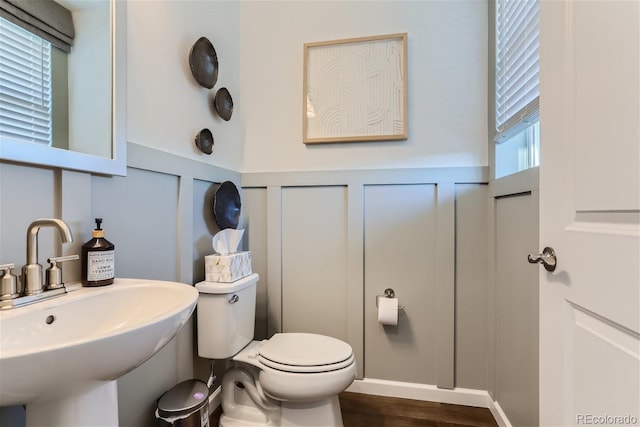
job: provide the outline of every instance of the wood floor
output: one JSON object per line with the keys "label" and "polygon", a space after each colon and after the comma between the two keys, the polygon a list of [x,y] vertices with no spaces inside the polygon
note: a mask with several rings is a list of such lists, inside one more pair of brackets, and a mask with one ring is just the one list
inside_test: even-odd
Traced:
{"label": "wood floor", "polygon": [[356,393],[344,392],[339,396],[343,419],[344,427],[402,427],[425,426],[450,427],[457,426],[470,426],[479,427],[498,426],[488,409],[457,405],[369,395]]}
{"label": "wood floor", "polygon": [[[345,392],[339,395],[344,427],[403,427],[426,426],[447,427],[462,426],[485,427],[496,427],[497,424],[488,409],[465,406],[405,399],[376,396],[357,393]],[[211,427],[217,426],[220,414],[217,410],[212,416],[210,422]]]}

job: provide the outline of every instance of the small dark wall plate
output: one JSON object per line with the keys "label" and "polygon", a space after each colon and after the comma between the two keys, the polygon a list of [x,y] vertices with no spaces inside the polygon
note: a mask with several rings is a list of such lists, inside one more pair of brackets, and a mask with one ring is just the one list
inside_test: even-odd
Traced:
{"label": "small dark wall plate", "polygon": [[216,191],[214,196],[213,213],[220,230],[230,228],[237,229],[239,222],[241,207],[241,202],[238,190],[234,183],[230,181],[224,181]]}
{"label": "small dark wall plate", "polygon": [[198,133],[195,138],[195,144],[200,151],[208,155],[210,155],[213,151],[214,143],[214,139],[212,134],[209,129],[205,128]]}
{"label": "small dark wall plate", "polygon": [[224,87],[219,89],[216,93],[214,100],[214,105],[215,109],[220,117],[225,121],[229,121],[232,115],[234,107],[232,98],[227,88]]}
{"label": "small dark wall plate", "polygon": [[200,37],[192,47],[189,56],[189,63],[191,71],[197,83],[205,88],[210,89],[214,87],[218,78],[218,60],[216,52],[211,42],[205,37]]}

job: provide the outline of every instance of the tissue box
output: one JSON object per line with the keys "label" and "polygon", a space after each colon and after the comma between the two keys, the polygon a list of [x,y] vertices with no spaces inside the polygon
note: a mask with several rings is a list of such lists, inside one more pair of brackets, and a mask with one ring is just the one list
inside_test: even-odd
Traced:
{"label": "tissue box", "polygon": [[251,255],[250,251],[245,251],[222,255],[209,255],[205,256],[205,281],[216,282],[222,282],[227,283],[232,282],[252,274],[251,263]]}

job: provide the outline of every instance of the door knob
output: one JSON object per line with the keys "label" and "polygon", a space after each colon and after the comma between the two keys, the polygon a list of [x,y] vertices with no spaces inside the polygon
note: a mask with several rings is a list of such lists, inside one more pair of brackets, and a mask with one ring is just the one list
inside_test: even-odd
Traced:
{"label": "door knob", "polygon": [[547,271],[552,272],[556,269],[557,261],[556,253],[553,248],[549,247],[545,247],[541,254],[532,255],[528,255],[528,262],[534,264],[538,263],[542,264]]}

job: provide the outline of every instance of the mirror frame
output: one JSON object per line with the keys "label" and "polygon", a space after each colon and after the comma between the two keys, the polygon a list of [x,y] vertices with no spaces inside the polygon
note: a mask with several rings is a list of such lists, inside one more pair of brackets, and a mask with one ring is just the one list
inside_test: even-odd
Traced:
{"label": "mirror frame", "polygon": [[127,149],[126,132],[126,79],[127,75],[126,66],[126,33],[127,29],[126,16],[127,5],[125,1],[111,0],[110,6],[111,14],[111,74],[112,84],[111,127],[112,133],[111,144],[112,158],[108,158],[51,147],[34,144],[8,141],[0,141],[0,159],[22,163],[57,167],[65,169],[89,172],[100,174],[126,176],[127,169],[126,154]]}

